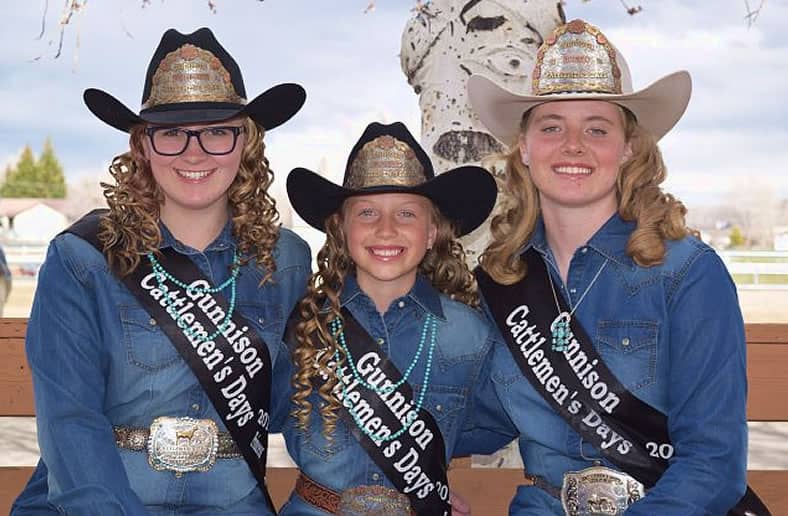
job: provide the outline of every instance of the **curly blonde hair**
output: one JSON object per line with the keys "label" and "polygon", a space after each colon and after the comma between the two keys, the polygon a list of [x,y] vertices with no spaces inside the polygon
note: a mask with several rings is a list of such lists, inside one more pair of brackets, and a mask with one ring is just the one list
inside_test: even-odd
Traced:
{"label": "curly blonde hair", "polygon": [[[108,169],[116,183],[101,183],[109,211],[101,220],[99,236],[110,266],[122,276],[129,274],[138,266],[142,257],[149,252],[157,252],[161,241],[161,232],[159,226],[160,206],[165,199],[153,176],[149,161],[145,157],[143,144],[145,125],[137,125],[130,130],[130,151],[115,157]],[[242,120],[245,137],[238,174],[228,190],[229,205],[233,224],[233,233],[238,243],[238,250],[244,264],[252,258],[263,274],[262,284],[269,280],[277,268],[272,252],[279,235],[278,214],[274,200],[267,191],[273,180],[273,174],[264,153],[264,128],[245,116]]]}
{"label": "curly blonde hair", "polygon": [[[294,351],[294,359],[297,369],[293,377],[294,394],[292,398],[296,406],[292,414],[296,419],[300,428],[307,428],[313,406],[309,399],[315,384],[319,384],[317,390],[322,400],[319,410],[323,423],[323,434],[331,439],[338,417],[337,412],[341,404],[333,392],[339,381],[334,371],[345,362],[345,355],[329,328],[332,321],[338,320],[341,328],[340,297],[346,277],[354,272],[355,266],[347,249],[343,221],[344,207],[327,219],[325,224],[326,242],[317,255],[317,270],[310,278],[305,296],[298,305],[298,322],[295,328],[296,347]],[[437,228],[436,238],[419,266],[419,272],[425,276],[437,290],[451,298],[473,307],[479,307],[479,297],[475,280],[465,261],[465,252],[457,239],[454,225],[433,205],[431,217]],[[322,381],[322,375],[326,376],[328,380]],[[334,363],[338,355],[340,363]]]}
{"label": "curly blonde hair", "polygon": [[[618,213],[625,221],[636,221],[636,227],[629,239],[626,252],[639,266],[648,267],[662,263],[666,252],[665,241],[680,239],[691,234],[698,237],[697,232],[688,228],[685,221],[686,207],[677,199],[660,188],[666,177],[666,167],[654,137],[639,125],[634,115],[625,108],[620,108],[624,115],[625,140],[631,145],[632,155],[622,166],[616,182]],[[518,145],[505,156],[505,186],[510,194],[507,205],[502,212],[494,217],[491,222],[492,240],[480,257],[481,267],[497,282],[506,285],[515,283],[527,275],[526,267],[518,254],[523,245],[532,237],[540,212],[539,193],[531,178],[528,167],[523,164]],[[526,132],[530,112],[525,112],[520,125],[521,135]]]}

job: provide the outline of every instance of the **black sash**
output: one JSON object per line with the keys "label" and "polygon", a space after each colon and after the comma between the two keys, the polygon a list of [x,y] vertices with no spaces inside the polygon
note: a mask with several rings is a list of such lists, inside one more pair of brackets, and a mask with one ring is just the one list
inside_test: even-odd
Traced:
{"label": "black sash", "polygon": [[[520,369],[535,389],[570,426],[614,464],[650,488],[657,482],[667,468],[673,449],[668,433],[666,416],[628,391],[607,367],[579,322],[574,317],[569,325],[573,336],[563,352],[552,351],[550,344],[550,326],[556,314],[548,301],[552,297],[546,265],[537,252],[531,248],[521,256],[526,262],[529,276],[510,286],[497,284],[480,266],[475,272],[479,286],[508,347]],[[748,486],[746,495],[729,514],[742,514],[745,508],[760,516],[770,513]],[[559,296],[560,310],[568,312],[564,298]]]}
{"label": "black sash", "polygon": [[[169,292],[161,290],[149,262],[144,258],[133,272],[121,279],[149,314],[153,317],[195,375],[236,443],[265,496],[271,509],[275,510],[265,484],[272,369],[268,346],[238,311],[233,312],[231,321],[224,330],[212,340],[199,341],[216,332],[224,320],[227,303],[221,293],[203,294],[182,292],[176,285],[169,285]],[[159,261],[166,270],[175,273],[182,282],[203,289],[213,287],[188,257],[169,248],[161,250]],[[100,219],[108,210],[94,210],[65,230],[89,242],[103,254],[103,247],[97,237]],[[193,336],[188,338],[183,330],[190,330]]]}
{"label": "black sash", "polygon": [[[409,414],[415,410],[413,390],[407,381],[389,394],[378,394],[358,383],[347,365],[345,373],[339,380],[338,390],[341,394],[344,383],[343,417],[351,432],[372,459],[385,473],[398,490],[409,497],[413,510],[420,516],[447,516],[451,515],[444,442],[439,428],[432,416],[426,409],[420,409],[410,428],[397,438],[387,441],[375,441],[360,430],[350,410],[354,411],[366,428],[376,435],[391,435],[402,428]],[[365,382],[376,385],[379,389],[397,382],[402,378],[401,374],[380,350],[374,340],[353,317],[348,310],[342,309],[345,340],[356,364],[356,369]]]}

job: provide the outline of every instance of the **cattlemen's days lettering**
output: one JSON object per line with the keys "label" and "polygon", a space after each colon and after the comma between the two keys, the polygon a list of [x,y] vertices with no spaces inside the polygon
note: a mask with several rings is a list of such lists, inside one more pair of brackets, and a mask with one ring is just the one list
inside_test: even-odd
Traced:
{"label": "cattlemen's days lettering", "polygon": [[[337,370],[341,384],[336,385],[334,392],[348,410],[355,415],[356,422],[376,438],[371,441],[381,450],[384,457],[391,460],[394,470],[401,474],[406,484],[403,490],[405,494],[412,494],[422,500],[436,489],[436,484],[419,465],[421,454],[434,439],[434,435],[411,402],[397,390],[387,375],[378,365],[382,359],[377,352],[368,352],[361,356],[356,363],[356,370],[359,376],[365,383],[375,386],[381,393],[377,394],[363,387],[353,374],[344,368]],[[404,426],[413,418],[412,422],[406,432],[417,446],[408,446],[400,439],[386,440],[400,428],[393,429],[384,423],[385,418],[375,412],[375,408],[363,396],[377,396],[383,401],[383,405]]]}
{"label": "cattlemen's days lettering", "polygon": [[145,292],[160,305],[166,308],[166,313],[175,321],[201,360],[205,368],[212,373],[212,377],[222,395],[227,401],[229,412],[221,416],[227,421],[233,421],[240,428],[256,417],[258,421],[265,421],[266,430],[269,416],[266,410],[259,410],[256,415],[246,392],[249,382],[264,368],[264,362],[247,334],[249,330],[248,326],[238,327],[232,319],[228,321],[221,334],[230,343],[233,354],[228,355],[216,345],[213,339],[207,339],[212,330],[203,323],[207,320],[217,328],[222,324],[227,316],[226,312],[212,295],[206,291],[211,285],[204,279],[196,280],[189,284],[189,288],[182,290],[171,290],[157,281],[156,273],[152,272],[141,279],[140,285]]}
{"label": "cattlemen's days lettering", "polygon": [[[572,414],[579,415],[584,406],[577,398],[577,390],[570,390],[556,371],[550,356],[542,347],[547,340],[537,328],[536,324],[529,323],[527,317],[530,312],[528,305],[519,305],[506,316],[506,323],[513,339],[519,347],[519,351],[534,375],[558,404],[565,407]],[[595,369],[598,363],[597,359],[590,360],[573,335],[569,344],[559,356],[564,357],[582,387],[590,398],[597,402],[599,408],[612,415],[620,401],[620,397],[607,386]],[[623,455],[629,452],[633,444],[623,438],[602,422],[598,412],[587,406],[581,422],[601,437],[603,450],[615,445],[618,452]]]}

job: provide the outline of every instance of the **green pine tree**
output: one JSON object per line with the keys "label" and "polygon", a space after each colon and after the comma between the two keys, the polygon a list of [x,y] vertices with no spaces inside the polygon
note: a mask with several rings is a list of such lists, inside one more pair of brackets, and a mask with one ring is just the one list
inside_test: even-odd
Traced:
{"label": "green pine tree", "polygon": [[36,160],[30,147],[26,145],[15,168],[7,167],[4,183],[0,187],[0,196],[12,198],[64,198],[66,194],[66,184],[62,166],[56,156],[51,141],[47,137],[40,157]]}
{"label": "green pine tree", "polygon": [[63,171],[63,168],[55,154],[50,138],[47,138],[44,144],[43,150],[37,162],[38,169],[37,173],[42,194],[40,197],[53,198],[65,198],[66,194],[66,183]]}
{"label": "green pine tree", "polygon": [[34,183],[36,178],[36,171],[37,167],[32,150],[29,145],[26,145],[15,168],[8,171],[4,184],[0,188],[0,194],[4,197],[32,197],[30,185]]}

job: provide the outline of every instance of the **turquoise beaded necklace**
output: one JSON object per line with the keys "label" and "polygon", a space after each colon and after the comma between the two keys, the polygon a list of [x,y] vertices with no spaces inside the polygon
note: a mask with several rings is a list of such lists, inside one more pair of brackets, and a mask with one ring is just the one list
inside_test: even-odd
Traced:
{"label": "turquoise beaded necklace", "polygon": [[[175,313],[171,309],[173,301],[166,293],[168,289],[164,282],[168,280],[188,293],[198,294],[217,293],[222,291],[229,287],[231,291],[228,310],[224,319],[215,332],[195,340],[194,345],[214,339],[218,336],[229,326],[236,305],[237,280],[240,270],[240,258],[238,254],[234,254],[230,277],[216,287],[198,288],[184,283],[167,271],[150,251],[147,256],[157,281],[158,288],[165,293],[165,302],[168,313]],[[177,316],[176,323],[187,338],[193,339],[195,331],[180,324],[183,317]]]}
{"label": "turquoise beaded necklace", "polygon": [[[349,407],[347,408],[358,428],[373,441],[390,441],[399,437],[411,427],[423,405],[424,400],[430,380],[436,337],[437,322],[433,314],[428,314],[422,327],[419,345],[417,351],[403,376],[399,381],[387,388],[379,388],[368,383],[362,379],[357,370],[345,340],[344,333],[341,329],[338,319],[331,320],[330,327],[333,335],[339,342],[348,360],[354,379],[360,384],[378,394],[389,394],[404,383],[410,375],[421,356],[428,331],[430,335],[430,341],[427,354],[423,385],[417,396],[415,409],[409,413],[403,426],[396,432],[388,436],[373,433],[365,428],[363,423],[355,410]],[[343,400],[346,395],[346,385],[340,378]],[[338,349],[333,355],[337,365],[340,360]],[[339,368],[337,372],[342,375],[345,368]]]}

